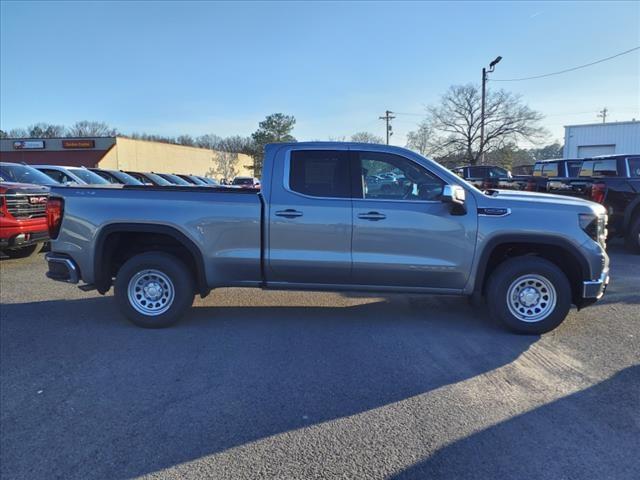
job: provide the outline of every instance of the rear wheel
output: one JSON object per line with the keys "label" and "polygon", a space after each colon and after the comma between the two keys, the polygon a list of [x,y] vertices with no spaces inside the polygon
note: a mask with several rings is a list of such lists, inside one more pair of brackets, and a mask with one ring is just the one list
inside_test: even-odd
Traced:
{"label": "rear wheel", "polygon": [[519,333],[532,334],[541,334],[554,329],[564,320],[571,306],[571,289],[567,277],[555,264],[545,259],[537,257],[517,257],[505,261],[491,274],[487,288],[487,302],[490,314],[501,322],[508,328]]}
{"label": "rear wheel", "polygon": [[27,246],[6,250],[5,249],[4,254],[11,258],[27,258],[36,255],[40,250],[43,244],[39,243],[35,243]]}
{"label": "rear wheel", "polygon": [[640,253],[640,215],[637,215],[635,219],[631,221],[629,230],[625,236],[625,244],[628,250],[634,253]]}
{"label": "rear wheel", "polygon": [[149,252],[132,257],[121,267],[117,274],[115,284],[115,297],[119,307],[123,313],[130,321],[138,326],[146,328],[161,328],[169,326],[177,322],[191,305],[194,298],[194,288],[193,279],[185,264],[174,256],[161,252]]}

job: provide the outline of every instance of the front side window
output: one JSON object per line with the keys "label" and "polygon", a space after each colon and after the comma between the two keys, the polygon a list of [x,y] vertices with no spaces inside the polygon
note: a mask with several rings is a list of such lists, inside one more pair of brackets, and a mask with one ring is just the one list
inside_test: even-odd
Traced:
{"label": "front side window", "polygon": [[347,151],[315,150],[300,150],[291,152],[289,179],[289,187],[292,191],[315,197],[346,198],[351,197],[349,156]]}
{"label": "front side window", "polygon": [[420,165],[402,156],[378,152],[359,152],[363,198],[368,199],[391,200],[426,201],[435,201],[440,199],[444,186],[444,182]]}

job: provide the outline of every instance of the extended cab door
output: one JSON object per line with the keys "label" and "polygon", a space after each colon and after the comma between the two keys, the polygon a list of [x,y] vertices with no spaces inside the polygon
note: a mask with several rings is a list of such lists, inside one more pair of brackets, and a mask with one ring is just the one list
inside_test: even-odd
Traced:
{"label": "extended cab door", "polygon": [[315,284],[349,284],[351,271],[352,204],[351,195],[351,167],[347,149],[296,149],[292,147],[284,147],[277,153],[278,161],[273,163],[271,191],[268,206],[268,268],[266,272],[266,282],[277,282]]}
{"label": "extended cab door", "polygon": [[422,165],[404,156],[378,151],[353,151],[354,168],[360,170],[359,180],[354,186],[353,212],[353,280],[355,284],[391,287],[412,287],[454,289],[462,289],[466,283],[471,269],[476,244],[477,218],[473,196],[467,195],[467,213],[460,215],[452,213],[450,206],[440,201],[445,182]]}

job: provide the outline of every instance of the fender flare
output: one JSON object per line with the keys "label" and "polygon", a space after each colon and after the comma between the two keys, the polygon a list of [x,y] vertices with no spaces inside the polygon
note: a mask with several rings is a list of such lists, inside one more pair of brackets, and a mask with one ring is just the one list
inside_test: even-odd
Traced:
{"label": "fender flare", "polygon": [[206,296],[211,290],[207,283],[203,257],[202,253],[195,243],[183,233],[175,228],[166,225],[152,224],[126,223],[114,223],[101,228],[95,241],[94,258],[94,274],[95,284],[98,291],[103,294],[111,287],[111,278],[106,278],[107,274],[104,268],[105,242],[109,235],[116,233],[153,233],[167,235],[174,239],[187,249],[193,258],[196,269],[196,287],[201,296]]}
{"label": "fender flare", "polygon": [[541,234],[506,234],[499,235],[489,240],[480,253],[478,260],[478,266],[475,274],[474,293],[481,293],[484,287],[484,280],[490,257],[494,250],[501,245],[506,244],[537,244],[561,248],[567,252],[580,266],[580,275],[583,280],[591,280],[591,269],[587,260],[580,252],[579,249],[568,241],[557,237]]}

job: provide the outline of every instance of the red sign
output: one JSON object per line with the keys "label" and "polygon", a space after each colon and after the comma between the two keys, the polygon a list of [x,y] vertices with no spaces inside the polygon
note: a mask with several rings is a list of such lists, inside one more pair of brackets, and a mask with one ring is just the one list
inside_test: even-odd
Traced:
{"label": "red sign", "polygon": [[95,148],[95,141],[91,139],[83,140],[62,140],[62,147],[69,149],[74,149]]}

